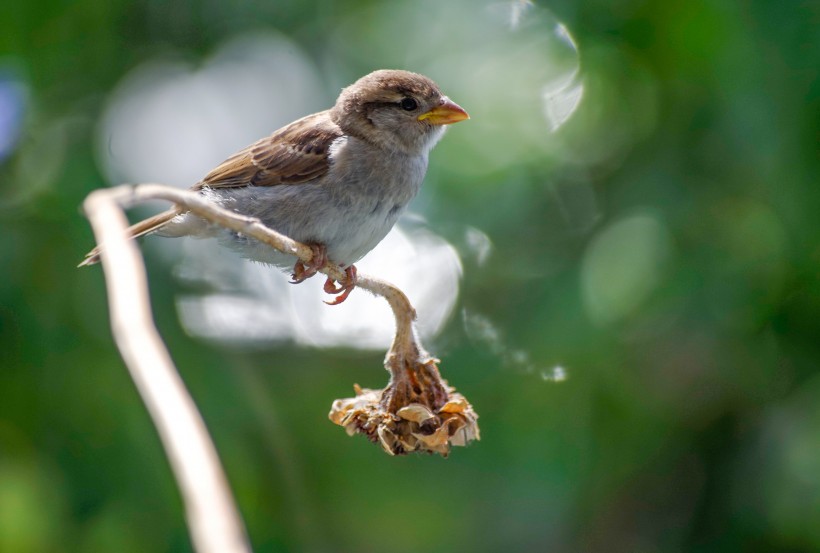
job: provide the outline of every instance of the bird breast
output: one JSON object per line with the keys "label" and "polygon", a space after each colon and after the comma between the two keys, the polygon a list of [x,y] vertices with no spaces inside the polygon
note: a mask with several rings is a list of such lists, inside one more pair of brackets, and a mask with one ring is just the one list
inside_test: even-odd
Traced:
{"label": "bird breast", "polygon": [[375,154],[370,144],[351,137],[346,137],[338,140],[331,149],[331,171],[327,189],[336,212],[329,217],[335,220],[326,237],[329,258],[345,265],[351,264],[361,258],[381,241],[393,226],[420,189],[427,167],[427,153],[412,156],[398,152]]}

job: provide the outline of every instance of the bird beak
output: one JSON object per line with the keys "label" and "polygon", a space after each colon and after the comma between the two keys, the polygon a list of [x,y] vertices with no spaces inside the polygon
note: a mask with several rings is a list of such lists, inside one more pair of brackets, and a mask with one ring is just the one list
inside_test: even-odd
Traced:
{"label": "bird beak", "polygon": [[444,97],[441,101],[440,105],[435,107],[427,112],[420,115],[417,119],[419,121],[426,121],[432,125],[445,125],[455,123],[470,118],[466,111],[448,98]]}

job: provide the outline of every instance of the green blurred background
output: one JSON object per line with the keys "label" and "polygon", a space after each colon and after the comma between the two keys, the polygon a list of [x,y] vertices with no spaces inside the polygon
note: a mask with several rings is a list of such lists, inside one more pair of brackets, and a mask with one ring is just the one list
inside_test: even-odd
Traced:
{"label": "green blurred background", "polygon": [[[482,441],[443,458],[422,456],[391,458],[360,438],[350,438],[326,419],[331,401],[350,395],[352,383],[383,387],[382,350],[310,348],[286,342],[247,348],[202,340],[184,332],[174,305],[181,286],[170,264],[148,252],[154,314],[175,360],[210,427],[257,552],[624,551],[820,551],[820,133],[820,7],[816,2],[583,0],[537,3],[352,1],[38,1],[0,4],[0,524],[0,551],[191,551],[180,500],[154,429],[109,336],[102,272],[74,268],[94,240],[78,206],[91,190],[113,184],[105,172],[106,118],[113,92],[135,68],[170,59],[195,71],[225,44],[247,35],[275,37],[313,75],[315,110],[328,106],[342,86],[378,67],[400,67],[426,73],[472,114],[472,120],[455,126],[433,154],[428,179],[414,210],[462,254],[463,275],[455,309],[440,333],[425,343],[442,361],[442,373],[472,402],[481,417]],[[490,255],[474,256],[462,238],[469,227]],[[582,90],[581,101],[566,121],[550,117],[549,105],[571,113]]]}

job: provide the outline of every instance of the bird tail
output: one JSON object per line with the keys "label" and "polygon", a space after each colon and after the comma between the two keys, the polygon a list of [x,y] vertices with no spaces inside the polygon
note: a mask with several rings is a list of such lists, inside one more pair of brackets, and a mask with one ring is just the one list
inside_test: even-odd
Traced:
{"label": "bird tail", "polygon": [[[171,209],[137,223],[128,228],[127,232],[131,238],[137,238],[153,232],[161,228],[178,215],[180,211],[176,209]],[[100,259],[101,246],[99,245],[86,254],[85,258],[77,267],[89,266],[98,263]]]}

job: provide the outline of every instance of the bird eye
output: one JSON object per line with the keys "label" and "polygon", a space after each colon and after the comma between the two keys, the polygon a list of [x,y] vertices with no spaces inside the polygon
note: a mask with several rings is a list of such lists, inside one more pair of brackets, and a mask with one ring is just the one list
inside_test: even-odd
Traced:
{"label": "bird eye", "polygon": [[407,111],[411,111],[415,110],[418,106],[417,102],[413,98],[407,97],[400,102],[401,108]]}

